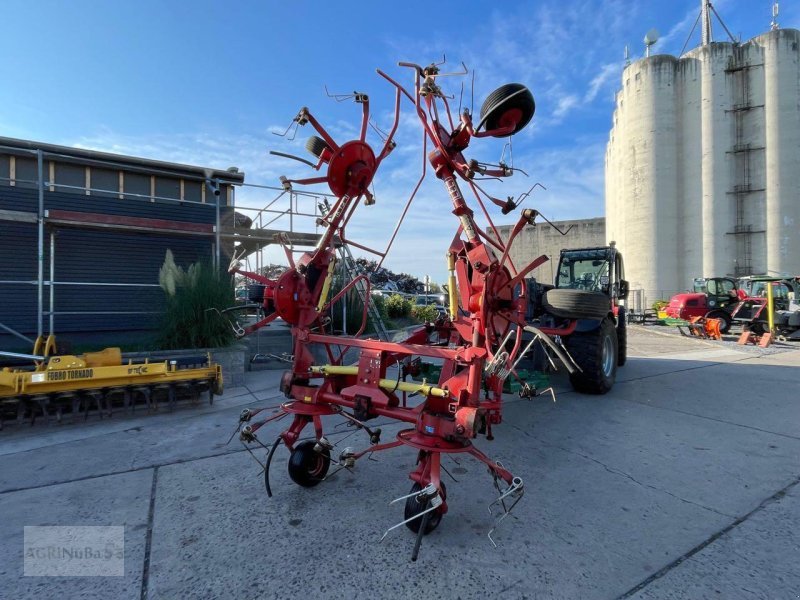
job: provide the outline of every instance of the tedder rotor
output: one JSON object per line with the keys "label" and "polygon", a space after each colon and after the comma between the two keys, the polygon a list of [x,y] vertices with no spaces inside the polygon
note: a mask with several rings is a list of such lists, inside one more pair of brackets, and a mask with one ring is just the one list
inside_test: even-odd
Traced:
{"label": "tedder rotor", "polygon": [[[564,349],[550,337],[570,334],[576,321],[564,321],[554,329],[535,328],[525,322],[527,304],[525,276],[548,259],[543,255],[521,269],[514,268],[509,256],[510,245],[525,226],[533,226],[538,211],[523,209],[506,243],[496,231],[484,199],[498,206],[505,215],[517,208],[521,198],[496,199],[482,191],[475,179],[509,177],[515,169],[502,162],[494,166],[467,159],[462,155],[474,138],[512,136],[527,125],[535,113],[534,99],[528,88],[518,83],[504,85],[487,97],[476,124],[468,108],[454,119],[445,95],[439,87],[440,67],[398,63],[413,70],[413,90],[408,90],[380,69],[377,73],[395,89],[394,123],[379,149],[366,143],[370,98],[357,92],[352,98],[362,106],[360,136],[340,145],[305,107],[293,118],[297,126],[310,124],[317,133],[306,142],[320,176],[296,180],[281,178],[285,190],[304,184],[327,184],[337,199],[320,223],[326,228],[315,249],[295,259],[291,247],[284,245],[290,267],[275,281],[264,281],[267,300],[275,310],[256,325],[260,327],[279,317],[290,325],[293,338],[293,367],[282,376],[281,389],[287,400],[265,419],[253,419],[266,408],[243,410],[238,430],[243,443],[261,443],[256,434],[265,424],[291,415],[291,424],[271,443],[264,467],[266,488],[270,497],[269,469],[276,448],[281,442],[290,450],[289,477],[300,486],[313,487],[325,479],[331,466],[350,469],[365,455],[402,446],[413,448],[417,455],[416,468],[408,475],[414,484],[405,499],[404,520],[385,532],[404,525],[417,534],[412,559],[416,560],[422,536],[435,529],[448,509],[445,487],[441,480],[441,455],[469,454],[488,467],[500,496],[489,506],[501,509],[495,527],[513,508],[524,492],[522,479],[478,449],[472,441],[481,434],[491,441],[493,426],[501,424],[503,381],[515,376],[518,362],[537,340],[572,373],[578,369]],[[368,188],[380,166],[394,148],[402,98],[409,100],[424,132],[423,150],[436,177],[443,182],[459,225],[447,252],[449,275],[449,314],[414,330],[402,341],[363,340],[367,309],[365,305],[361,328],[354,336],[333,335],[326,331],[328,309],[361,279],[369,288],[369,281],[361,274],[329,299],[337,244],[349,244],[385,258],[427,170],[425,166],[383,253],[348,240],[345,229],[362,198],[367,206],[375,201]],[[370,445],[359,451],[348,448],[336,458],[323,430],[323,417],[338,416],[368,433]],[[409,424],[390,441],[380,441],[380,429],[371,429],[366,422],[378,416]],[[494,234],[481,230],[461,190],[463,184],[471,193]],[[440,369],[435,383],[419,378],[422,360],[435,361]],[[546,391],[525,384],[519,394],[530,397]],[[309,424],[313,429],[313,439],[300,439]],[[356,364],[346,364],[345,356],[357,354]],[[523,344],[523,332],[533,335],[531,341]]]}

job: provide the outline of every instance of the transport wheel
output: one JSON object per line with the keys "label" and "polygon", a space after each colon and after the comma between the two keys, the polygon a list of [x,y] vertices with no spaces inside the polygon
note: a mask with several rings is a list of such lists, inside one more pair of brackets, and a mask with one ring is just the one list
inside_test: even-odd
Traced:
{"label": "transport wheel", "polygon": [[556,288],[547,291],[543,296],[542,303],[545,309],[553,315],[565,318],[578,319],[584,318],[591,319],[604,319],[610,310],[610,302],[609,297],[602,293],[566,288]]}
{"label": "transport wheel", "polygon": [[515,123],[515,128],[513,132],[504,136],[494,136],[498,137],[506,137],[514,134],[521,130],[529,123],[535,112],[535,104],[533,96],[529,89],[518,83],[511,83],[502,86],[490,94],[482,105],[478,130],[483,125],[487,131],[501,128]]}
{"label": "transport wheel", "polygon": [[756,335],[762,336],[766,332],[767,328],[764,323],[757,321],[750,323],[750,331]]}
{"label": "transport wheel", "polygon": [[720,333],[724,334],[728,333],[731,327],[732,320],[730,316],[727,312],[720,310],[716,310],[710,312],[706,314],[706,318],[715,318],[721,320],[720,327]]}
{"label": "transport wheel", "polygon": [[612,322],[607,318],[602,320],[598,328],[589,332],[575,332],[566,338],[566,347],[569,352],[582,371],[570,374],[570,380],[574,389],[579,392],[591,394],[605,394],[612,388],[615,381],[618,362],[618,348],[617,331]]}
{"label": "transport wheel", "polygon": [[299,485],[305,487],[313,487],[320,483],[327,473],[330,465],[330,454],[328,449],[323,449],[322,452],[318,452],[314,449],[316,442],[312,440],[307,440],[299,444],[292,450],[288,464],[288,470],[290,478]]}
{"label": "transport wheel", "polygon": [[624,308],[620,307],[618,311],[617,338],[618,353],[617,364],[619,366],[624,366],[627,356],[627,333],[626,312]]}
{"label": "transport wheel", "polygon": [[306,142],[305,147],[311,154],[318,158],[320,158],[324,150],[329,148],[328,144],[321,138],[317,136],[311,136]]}
{"label": "transport wheel", "polygon": [[[418,502],[416,496],[412,496],[406,499],[404,514],[404,519],[410,519],[424,511],[426,507],[422,503]],[[431,513],[424,532],[425,536],[436,529],[440,523],[443,515],[440,507]],[[418,533],[422,521],[422,517],[417,518],[405,524],[412,532]],[[415,482],[412,487],[409,493],[416,493],[422,490],[422,486]],[[446,499],[446,489],[444,483],[440,482],[441,488],[440,493],[443,500]]]}

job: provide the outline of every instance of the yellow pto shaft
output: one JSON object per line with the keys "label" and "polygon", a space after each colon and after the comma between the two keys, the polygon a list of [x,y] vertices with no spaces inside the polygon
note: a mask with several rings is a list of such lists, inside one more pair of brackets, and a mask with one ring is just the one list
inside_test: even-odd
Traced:
{"label": "yellow pto shaft", "polygon": [[[423,383],[406,382],[389,379],[379,379],[379,387],[393,391],[397,390],[412,393],[419,393],[426,396],[433,396],[445,398],[449,396],[449,392],[444,389],[429,385],[423,379]],[[358,375],[358,366],[352,366],[321,365],[323,366],[312,366],[310,369],[311,373],[326,375]]]}

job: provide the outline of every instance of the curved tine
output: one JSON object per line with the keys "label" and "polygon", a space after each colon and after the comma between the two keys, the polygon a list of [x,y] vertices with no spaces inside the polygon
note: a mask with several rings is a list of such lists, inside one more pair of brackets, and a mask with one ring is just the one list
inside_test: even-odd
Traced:
{"label": "curved tine", "polygon": [[564,236],[572,229],[574,225],[570,225],[565,231],[563,231],[545,217],[540,213],[539,212],[539,216],[541,216],[543,220],[544,220],[563,236]]}
{"label": "curved tine", "polygon": [[[274,135],[281,137],[286,137],[286,136],[292,128],[292,127],[297,125],[297,120],[293,119],[290,124],[283,133],[281,133],[273,131],[271,133]],[[294,139],[294,135],[292,138],[288,138],[291,140]]]}
{"label": "curved tine", "polygon": [[[539,182],[536,182],[530,189],[519,196],[517,200],[517,207],[521,206],[524,201],[533,191],[537,186],[545,190],[548,189]],[[521,169],[516,169],[519,170],[524,173]]]}

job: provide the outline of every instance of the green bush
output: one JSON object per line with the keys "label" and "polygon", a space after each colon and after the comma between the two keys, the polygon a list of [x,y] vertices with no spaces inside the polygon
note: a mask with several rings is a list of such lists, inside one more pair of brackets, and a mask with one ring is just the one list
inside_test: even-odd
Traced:
{"label": "green bush", "polygon": [[414,306],[412,302],[397,294],[396,294],[389,297],[385,302],[385,306],[387,314],[390,319],[405,318],[409,317]]}
{"label": "green bush", "polygon": [[386,323],[389,321],[389,316],[387,310],[386,304],[386,300],[383,296],[379,295],[372,295],[370,301],[372,303],[376,306],[382,320]]}
{"label": "green bush", "polygon": [[[354,289],[351,289],[329,309],[329,315],[331,318],[331,328],[336,332],[341,332],[345,331],[351,335],[356,333],[361,326],[363,314],[363,304]],[[342,286],[334,282],[334,286],[329,295],[329,300],[341,291]],[[344,322],[343,303],[346,304],[346,328]]]}
{"label": "green bush", "polygon": [[439,316],[439,310],[433,305],[415,305],[411,311],[411,317],[421,322],[434,322]]}
{"label": "green bush", "polygon": [[166,294],[166,302],[165,311],[159,325],[159,333],[155,344],[161,349],[204,348],[223,347],[232,343],[234,339],[233,331],[230,322],[218,312],[231,306],[234,296],[234,287],[229,277],[222,274],[206,261],[193,264],[185,271],[174,263],[171,252],[167,250],[167,257],[159,275],[159,281]]}
{"label": "green bush", "polygon": [[669,301],[663,300],[656,300],[652,305],[653,310],[657,312],[663,310],[669,303]]}

